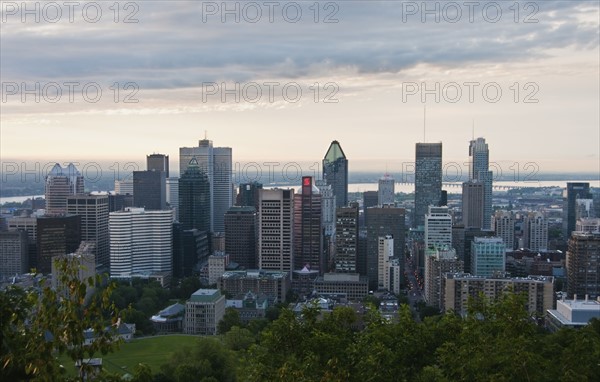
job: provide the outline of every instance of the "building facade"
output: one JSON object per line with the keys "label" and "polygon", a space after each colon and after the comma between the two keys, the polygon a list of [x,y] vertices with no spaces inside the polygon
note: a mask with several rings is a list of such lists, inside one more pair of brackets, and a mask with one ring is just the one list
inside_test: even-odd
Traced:
{"label": "building facade", "polygon": [[230,257],[231,261],[235,262],[246,269],[255,269],[258,265],[257,249],[258,245],[258,214],[254,207],[250,206],[234,206],[229,209],[225,216],[225,251]]}
{"label": "building facade", "polygon": [[503,240],[497,237],[485,238],[487,237],[475,237],[471,243],[471,274],[478,276],[490,277],[495,274],[505,272],[506,252]]}
{"label": "building facade", "polygon": [[292,235],[293,229],[293,202],[294,190],[290,189],[264,189],[259,191],[259,226],[258,251],[259,269],[289,272],[293,271],[293,239]]}
{"label": "building facade", "polygon": [[493,217],[492,224],[492,228],[494,231],[496,236],[502,238],[504,243],[507,250],[515,250],[515,222],[513,213],[509,211],[497,211]]}
{"label": "building facade", "polygon": [[184,321],[184,333],[194,335],[216,335],[219,321],[224,317],[226,302],[225,296],[221,295],[220,291],[216,289],[199,289],[191,295],[190,299],[186,303]]}
{"label": "building facade", "polygon": [[395,181],[392,176],[386,173],[383,177],[378,180],[378,205],[390,204],[395,205]]}
{"label": "building facade", "polygon": [[204,232],[211,232],[211,210],[210,205],[211,201],[210,190],[211,189],[208,176],[200,167],[196,159],[192,157],[187,167],[179,179],[179,220],[182,225],[182,230],[197,229]]}
{"label": "building facade", "polygon": [[307,267],[313,270],[318,270],[321,275],[326,271],[326,262],[324,257],[322,227],[321,215],[322,211],[320,190],[313,183],[313,177],[302,177],[302,186],[298,193],[294,193],[293,220],[293,236],[294,240],[293,245],[293,258],[294,270],[299,270]]}
{"label": "building facade", "polygon": [[438,206],[441,200],[442,182],[442,143],[416,143],[415,170],[415,198],[412,225],[413,228],[424,225],[425,215],[427,214],[429,206]]}
{"label": "building facade", "polygon": [[358,249],[359,229],[358,224],[359,212],[357,205],[337,208],[336,215],[335,252],[334,264],[336,273],[357,273],[357,263]]}
{"label": "building facade", "polygon": [[46,215],[62,215],[67,213],[67,196],[84,193],[84,178],[71,162],[67,167],[62,168],[57,162],[45,178],[45,185]]}
{"label": "building facade", "polygon": [[587,295],[594,299],[600,296],[600,233],[578,232],[575,231],[569,240],[566,260],[567,274],[567,293],[570,298],[576,295],[582,296]]}
{"label": "building facade", "polygon": [[327,185],[331,185],[336,202],[336,207],[346,206],[348,202],[348,161],[338,141],[332,141],[322,163],[323,169],[323,178]]}
{"label": "building facade", "polygon": [[162,210],[166,209],[166,181],[165,172],[161,171],[133,171],[133,195],[134,207],[144,208],[146,210]]}

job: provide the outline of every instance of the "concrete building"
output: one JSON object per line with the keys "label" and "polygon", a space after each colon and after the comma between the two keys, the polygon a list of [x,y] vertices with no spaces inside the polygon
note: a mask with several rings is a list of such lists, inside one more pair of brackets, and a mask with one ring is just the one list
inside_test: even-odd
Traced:
{"label": "concrete building", "polygon": [[285,190],[281,189],[264,189],[259,191],[259,226],[258,251],[259,269],[288,272],[292,272],[293,268],[292,256],[293,250],[293,201],[294,189]]}
{"label": "concrete building", "polygon": [[89,296],[92,288],[88,283],[88,278],[96,276],[96,262],[94,252],[95,243],[82,241],[80,246],[75,253],[66,254],[57,256],[52,259],[51,271],[52,275],[51,284],[52,288],[62,295],[67,295],[68,293],[67,287],[64,285],[61,279],[63,276],[61,268],[63,269],[58,263],[58,261],[63,261],[68,263],[77,269],[76,277],[79,281],[84,283],[87,287]]}
{"label": "concrete building", "polygon": [[357,204],[346,207],[338,207],[336,213],[336,218],[335,247],[336,249],[334,261],[336,273],[357,273],[358,237],[359,239],[358,228],[359,211]]}
{"label": "concrete building", "polygon": [[290,277],[289,273],[280,271],[256,270],[245,270],[241,271],[226,271],[218,280],[218,288],[224,290],[233,295],[236,295],[250,291],[256,294],[263,293],[268,296],[270,302],[284,302],[286,299],[286,295],[290,288]]}
{"label": "concrete building", "polygon": [[378,239],[378,284],[377,286],[378,290],[385,289],[389,289],[390,281],[390,267],[391,261],[394,257],[394,239],[390,234],[385,236],[380,236]]}
{"label": "concrete building", "polygon": [[28,252],[29,248],[27,232],[23,231],[9,231],[5,232],[0,232],[0,279],[3,279],[29,272]]}
{"label": "concrete building", "polygon": [[579,300],[575,299],[571,300],[556,300],[556,309],[551,309],[547,310],[546,321],[546,326],[549,330],[554,331],[560,330],[562,328],[579,328],[588,325],[590,320],[594,318],[600,319],[600,297],[596,300],[590,299],[587,295],[584,300]]}
{"label": "concrete building", "polygon": [[114,190],[116,194],[123,195],[133,195],[133,179],[124,179],[120,180],[115,180],[114,185]]}
{"label": "concrete building", "polygon": [[51,272],[51,265],[53,257],[75,252],[79,247],[81,240],[81,217],[77,215],[63,215],[61,216],[42,216],[37,219],[37,255],[36,268],[38,272],[46,274]]}
{"label": "concrete building", "polygon": [[452,246],[452,217],[449,213],[448,207],[439,207],[429,206],[427,215],[425,217],[425,232],[424,236],[425,248],[429,248],[433,246]]}
{"label": "concrete building", "polygon": [[317,278],[314,283],[314,289],[318,294],[337,295],[344,295],[347,300],[352,301],[360,301],[368,295],[369,291],[367,277],[358,274],[340,273],[327,273]]}
{"label": "concrete building", "polygon": [[160,172],[161,171],[165,173],[165,178],[169,178],[169,155],[160,154],[154,153],[156,154],[147,155],[146,160],[147,166],[147,170],[150,171]]}
{"label": "concrete building", "polygon": [[122,279],[130,279],[135,277],[148,278],[164,274],[167,278],[172,275],[173,215],[173,210],[158,210],[146,211],[142,208],[129,208],[124,211],[109,213],[110,251],[110,272],[111,278]]}
{"label": "concrete building", "polygon": [[230,257],[232,261],[247,269],[255,269],[258,265],[257,251],[258,241],[258,216],[257,212],[253,206],[234,206],[229,209],[225,216],[225,251]]}
{"label": "concrete building", "polygon": [[230,260],[229,255],[223,252],[216,252],[208,257],[208,272],[209,276],[208,279],[209,285],[217,284],[218,280],[225,272]]}
{"label": "concrete building", "polygon": [[527,215],[524,220],[524,247],[534,251],[543,251],[548,249],[548,222],[542,212],[532,212]]}
{"label": "concrete building", "polygon": [[578,232],[575,231],[569,240],[566,260],[567,272],[567,292],[569,297],[576,295],[582,296],[587,295],[593,299],[597,298],[600,294],[600,233]]}
{"label": "concrete building", "polygon": [[575,229],[577,213],[577,199],[589,199],[593,198],[590,189],[589,183],[585,182],[568,182],[566,189],[563,193],[563,229],[564,239],[568,240]]}
{"label": "concrete building", "polygon": [[445,273],[442,279],[442,296],[443,300],[442,311],[452,310],[459,314],[464,315],[467,313],[468,303],[469,299],[478,299],[482,293],[488,300],[494,300],[506,293],[525,293],[527,297],[527,308],[529,313],[543,316],[547,310],[552,309],[554,302],[554,278],[549,276],[532,276],[524,278],[500,278],[471,275],[467,273]]}
{"label": "concrete building", "polygon": [[315,184],[320,191],[321,197],[321,216],[323,232],[324,237],[334,237],[336,228],[336,201],[335,196],[331,185],[327,185],[324,180],[316,180]]}
{"label": "concrete building", "polygon": [[109,230],[108,224],[109,218],[109,200],[108,195],[79,194],[67,197],[67,214],[80,216],[81,226],[81,240],[94,243],[94,250],[93,254],[95,258],[96,264],[95,268],[100,273],[108,273],[110,269]]}
{"label": "concrete building", "polygon": [[324,158],[322,163],[323,171],[323,178],[327,185],[331,185],[336,203],[336,207],[342,207],[347,205],[348,201],[348,161],[338,141],[332,141]]}
{"label": "concrete building", "polygon": [[[479,206],[475,208],[474,203],[469,203],[474,209],[481,208],[482,222],[481,226],[473,226],[485,229],[490,229],[491,225],[492,205],[492,189],[493,173],[489,169],[489,149],[485,139],[481,137],[470,141],[469,148],[469,176],[471,181],[476,181],[482,184],[483,197]],[[470,225],[466,225],[468,228]]]}
{"label": "concrete building", "polygon": [[233,198],[232,177],[232,149],[229,147],[213,147],[213,142],[207,139],[202,139],[199,143],[197,147],[182,147],[179,149],[180,163],[180,174],[184,173],[192,158],[196,158],[200,169],[207,175],[210,188],[209,192],[210,196],[210,200],[211,232],[224,232],[224,216],[226,212],[232,205]]}
{"label": "concrete building", "polygon": [[[485,202],[484,193],[484,186],[483,182],[476,180],[472,180],[462,184],[462,223],[467,228],[484,228],[484,200]],[[489,228],[489,224],[488,226],[485,228]]]}
{"label": "concrete building", "polygon": [[37,267],[37,216],[16,216],[6,220],[8,231],[24,231],[27,233],[28,241],[28,267],[29,269]]}
{"label": "concrete building", "polygon": [[179,177],[170,177],[166,179],[166,202],[168,206],[175,211],[175,220],[179,221]]}
{"label": "concrete building", "polygon": [[226,302],[225,296],[222,295],[218,289],[199,289],[191,295],[190,299],[186,303],[184,323],[184,333],[196,335],[213,335],[217,334],[217,329],[219,321],[224,317]]}
{"label": "concrete building", "polygon": [[210,238],[208,233],[204,231],[200,231],[196,229],[187,230],[183,230],[181,223],[175,222],[173,226],[173,277],[178,278],[190,277],[198,274],[201,267],[208,262],[208,258],[210,254]]}
{"label": "concrete building", "polygon": [[509,211],[504,211],[500,210],[495,213],[492,220],[492,230],[494,230],[496,236],[502,238],[505,245],[506,249],[510,251],[515,249],[515,225],[514,214]]}
{"label": "concrete building", "polygon": [[428,211],[428,206],[438,206],[441,200],[442,182],[442,143],[417,143],[415,153],[415,196],[414,211],[412,223],[413,228],[424,225],[425,217]]}
{"label": "concrete building", "polygon": [[600,233],[600,218],[581,218],[583,219],[579,219],[576,223],[576,231],[581,232],[583,232]]}
{"label": "concrete building", "polygon": [[243,183],[239,185],[238,192],[236,198],[236,206],[251,206],[258,210],[259,190],[263,188],[263,185],[260,183],[255,181],[250,183]]}
{"label": "concrete building", "polygon": [[327,266],[326,261],[324,257],[321,216],[322,211],[321,206],[321,197],[319,189],[313,183],[313,177],[306,176],[302,178],[302,185],[298,192],[294,194],[293,217],[293,264],[294,270],[299,270],[305,267],[316,270],[321,274],[325,273]]}
{"label": "concrete building", "polygon": [[444,273],[458,273],[463,272],[464,263],[456,257],[456,251],[452,248],[447,246],[443,247],[435,247],[426,249],[425,258],[424,287],[424,298],[426,303],[441,310],[442,306],[442,297],[441,292],[442,284],[442,280]]}
{"label": "concrete building", "polygon": [[395,205],[395,181],[392,176],[386,173],[383,177],[379,179],[378,184],[378,205],[382,206],[383,205],[388,204]]}
{"label": "concrete building", "polygon": [[475,237],[471,244],[471,275],[490,277],[499,272],[501,273],[505,272],[506,251],[503,240],[497,237],[486,238],[484,237]]}
{"label": "concrete building", "polygon": [[133,197],[134,207],[143,208],[148,211],[153,210],[162,210],[166,209],[166,181],[165,172],[161,171],[133,171]]}
{"label": "concrete building", "polygon": [[72,163],[63,169],[57,162],[45,178],[45,185],[46,215],[52,216],[57,215],[63,215],[67,213],[67,196],[84,193],[84,178]]}

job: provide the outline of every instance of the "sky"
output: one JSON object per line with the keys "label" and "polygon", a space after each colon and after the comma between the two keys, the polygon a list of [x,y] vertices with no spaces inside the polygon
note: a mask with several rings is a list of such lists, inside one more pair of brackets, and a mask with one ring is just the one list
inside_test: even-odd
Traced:
{"label": "sky", "polygon": [[247,2],[157,1],[118,2],[108,1],[82,2],[70,9],[63,1],[26,3],[2,1],[1,5],[0,64],[2,99],[0,106],[0,159],[4,161],[143,161],[148,153],[170,154],[172,168],[177,168],[179,146],[193,146],[206,135],[217,146],[233,147],[234,161],[263,163],[270,161],[320,162],[332,140],[338,140],[350,162],[350,171],[395,171],[414,158],[415,142],[443,142],[443,161],[468,161],[468,141],[474,136],[485,137],[490,149],[490,161],[523,169],[533,162],[540,172],[600,172],[600,5],[599,1],[476,2],[346,1]]}

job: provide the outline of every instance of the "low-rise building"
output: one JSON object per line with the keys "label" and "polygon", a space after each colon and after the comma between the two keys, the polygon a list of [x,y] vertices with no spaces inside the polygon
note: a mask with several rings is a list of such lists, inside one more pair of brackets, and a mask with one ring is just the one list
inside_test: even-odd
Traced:
{"label": "low-rise building", "polygon": [[181,332],[183,328],[183,322],[185,311],[185,305],[176,303],[162,310],[157,314],[151,317],[151,320],[155,329],[159,333],[168,333]]}
{"label": "low-rise building", "polygon": [[186,303],[184,323],[184,333],[189,334],[212,335],[216,334],[219,321],[223,318],[225,311],[225,298],[218,289],[199,289],[191,295],[190,299]]}
{"label": "low-rise building", "polygon": [[326,273],[321,277],[317,278],[314,283],[314,288],[317,293],[322,294],[345,294],[348,301],[356,301],[361,300],[368,295],[368,278],[365,276],[360,276],[359,274],[341,273]]}
{"label": "low-rise building", "polygon": [[226,308],[235,308],[238,312],[243,323],[247,323],[252,320],[257,319],[264,318],[266,314],[266,311],[269,306],[268,299],[264,293],[256,294],[249,291],[245,294],[241,294],[232,299],[228,299],[226,302]]}
{"label": "low-rise building", "polygon": [[564,327],[573,328],[579,328],[587,325],[592,318],[600,319],[600,297],[596,300],[591,300],[586,296],[585,300],[577,300],[575,295],[575,300],[558,300],[556,304],[556,309],[551,309],[547,310],[546,321],[546,325],[549,330],[554,331],[558,330]]}
{"label": "low-rise building", "polygon": [[240,271],[227,271],[217,280],[218,288],[226,291],[232,295],[244,294],[250,291],[256,294],[264,293],[268,298],[270,303],[285,301],[286,295],[290,288],[289,273],[284,271],[264,270],[244,270]]}

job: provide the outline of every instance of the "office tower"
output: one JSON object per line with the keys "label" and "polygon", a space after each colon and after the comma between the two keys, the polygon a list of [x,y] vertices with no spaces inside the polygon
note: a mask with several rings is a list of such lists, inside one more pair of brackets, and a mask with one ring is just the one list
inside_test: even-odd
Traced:
{"label": "office tower", "polygon": [[378,205],[391,204],[395,204],[395,183],[394,179],[390,175],[386,173],[383,177],[379,179],[378,184]]}
{"label": "office tower", "polygon": [[225,215],[225,252],[230,256],[230,260],[238,264],[246,269],[256,269],[258,264],[257,254],[258,236],[258,214],[253,206],[234,206],[229,209]]}
{"label": "office tower", "polygon": [[563,229],[564,239],[568,240],[575,228],[577,210],[576,203],[577,199],[588,199],[593,198],[590,192],[589,183],[575,182],[568,182],[566,189],[563,193]]}
{"label": "office tower", "polygon": [[118,211],[128,207],[133,207],[133,195],[125,195],[113,193],[109,193],[108,198],[109,208],[109,212]]}
{"label": "office tower", "polygon": [[405,209],[399,208],[388,205],[379,207],[371,207],[366,210],[366,224],[367,236],[366,257],[367,275],[369,279],[369,288],[372,290],[377,289],[379,276],[378,273],[378,243],[379,237],[391,236],[394,240],[394,256],[403,260],[405,241]]}
{"label": "office tower", "polygon": [[472,243],[475,238],[486,238],[495,237],[494,230],[485,230],[478,228],[463,228],[463,234],[462,238],[463,248],[463,257],[458,258],[464,261],[465,272],[471,272],[472,256]]}
{"label": "office tower", "polygon": [[378,191],[367,191],[363,192],[363,209],[366,211],[367,208],[371,207],[375,207],[378,205],[379,199]]}
{"label": "office tower", "polygon": [[133,171],[133,193],[134,207],[143,208],[146,210],[162,210],[166,209],[166,183],[165,172],[159,171]]}
{"label": "office tower", "polygon": [[92,253],[95,257],[96,264],[95,267],[98,273],[106,273],[110,271],[109,230],[108,226],[109,212],[109,200],[108,195],[87,195],[84,194],[80,195],[69,196],[67,202],[67,208],[68,214],[81,216],[81,240],[95,244]]}
{"label": "office tower", "polygon": [[18,216],[7,219],[7,225],[9,231],[17,231],[21,230],[27,232],[28,242],[28,265],[29,269],[37,267],[37,217],[33,216]]}
{"label": "office tower", "polygon": [[483,195],[482,208],[483,220],[481,228],[486,229],[490,229],[491,225],[492,205],[492,189],[493,173],[489,169],[489,148],[484,138],[478,138],[475,140],[471,140],[469,146],[469,175],[471,181],[480,181],[483,185]]}
{"label": "office tower", "polygon": [[481,276],[490,277],[499,272],[505,272],[505,268],[506,252],[503,240],[497,237],[490,237],[486,238],[482,237],[475,237],[471,244],[471,274]]}
{"label": "office tower", "polygon": [[582,218],[577,221],[576,226],[576,231],[579,232],[583,232],[600,233],[600,218]]}
{"label": "office tower", "polygon": [[378,279],[377,288],[378,290],[385,289],[390,289],[390,273],[389,271],[391,258],[394,258],[394,239],[390,234],[385,236],[380,236],[378,239]]}
{"label": "office tower", "polygon": [[294,194],[293,219],[293,264],[295,270],[300,270],[306,267],[311,270],[318,270],[321,275],[326,271],[326,263],[324,259],[321,214],[321,196],[320,191],[313,183],[313,178],[305,175],[302,179],[302,185],[298,193]]}
{"label": "office tower", "polygon": [[366,277],[368,273],[367,258],[367,244],[368,246],[367,232],[366,228],[362,228],[359,224],[358,240],[357,259],[356,269],[359,274]]}
{"label": "office tower", "polygon": [[594,204],[594,198],[590,198],[588,199],[576,199],[575,206],[576,209],[575,216],[576,221],[583,218],[592,218],[596,217],[596,212]]}
{"label": "office tower", "polygon": [[448,207],[441,207],[429,206],[427,215],[425,217],[425,235],[424,233],[425,250],[431,247],[436,246],[440,247],[445,246],[452,246],[452,217],[449,213]]}
{"label": "office tower", "polygon": [[173,277],[178,278],[190,277],[199,273],[199,269],[202,264],[206,263],[210,254],[209,247],[209,233],[204,231],[200,231],[196,229],[183,230],[180,222],[175,222],[173,225]]}
{"label": "office tower", "polygon": [[179,179],[179,220],[182,224],[182,230],[196,229],[206,232],[210,232],[211,225],[210,206],[211,200],[210,195],[211,189],[208,176],[201,168],[195,158],[192,158],[187,167]]}
{"label": "office tower", "polygon": [[172,275],[173,212],[169,210],[153,210],[147,211],[142,208],[129,208],[123,211],[109,213],[110,247],[110,273],[112,278],[130,279],[134,277],[140,277],[147,278],[153,276],[162,276],[167,277]]}
{"label": "office tower", "polygon": [[165,172],[165,178],[169,178],[169,156],[162,154],[152,154],[147,156],[147,171]]}
{"label": "office tower", "polygon": [[36,268],[38,272],[45,273],[50,273],[52,258],[57,256],[75,252],[79,246],[81,241],[81,217],[77,215],[63,215],[61,216],[42,216],[37,219],[37,255]]}
{"label": "office tower", "polygon": [[441,199],[442,175],[442,143],[416,143],[415,170],[415,199],[412,226],[416,228],[424,225],[425,215],[427,214],[429,205],[434,206],[439,205]]}
{"label": "office tower", "polygon": [[323,232],[325,237],[331,237],[335,235],[336,225],[336,200],[331,186],[326,184],[325,180],[316,180],[315,184],[320,191],[321,196],[322,216],[322,224]]}
{"label": "office tower", "polygon": [[226,303],[226,297],[217,289],[199,289],[191,295],[190,299],[186,303],[183,329],[185,334],[194,335],[216,335],[218,324],[222,319],[225,313]]}
{"label": "office tower", "polygon": [[258,243],[259,269],[268,270],[276,270],[290,272],[293,270],[292,256],[293,242],[292,234],[293,218],[293,205],[294,189],[263,189],[259,191],[259,239]]}
{"label": "office tower", "polygon": [[548,222],[542,212],[532,212],[525,217],[524,224],[524,247],[534,251],[545,251],[548,247]]}
{"label": "office tower", "polygon": [[84,193],[84,178],[72,163],[63,169],[57,162],[45,178],[45,194],[46,206],[45,210],[47,215],[57,215],[66,214],[67,210],[67,196]]}
{"label": "office tower", "polygon": [[600,297],[600,234],[587,232],[573,232],[569,240],[566,259],[567,275],[567,292],[569,297],[576,295],[581,297],[587,295],[593,299]]}
{"label": "office tower", "polygon": [[259,190],[263,188],[263,185],[257,181],[249,183],[243,183],[239,185],[238,192],[236,198],[236,206],[251,206],[258,210],[258,198]]}
{"label": "office tower", "polygon": [[128,195],[133,195],[133,179],[124,179],[122,180],[115,180],[114,185],[116,194],[125,195],[130,194]]}
{"label": "office tower", "polygon": [[492,228],[495,232],[495,236],[502,238],[504,243],[507,250],[514,250],[515,236],[514,237],[515,229],[515,222],[513,213],[509,211],[504,211],[500,210],[495,213],[492,220]]}
{"label": "office tower", "polygon": [[189,162],[195,157],[198,163],[199,168],[207,174],[210,187],[210,200],[211,232],[224,232],[224,216],[227,210],[231,207],[233,198],[232,181],[232,149],[228,147],[213,147],[213,142],[207,139],[199,141],[198,147],[182,147],[179,149],[180,161],[180,174],[184,173]]}
{"label": "office tower", "polygon": [[440,202],[438,205],[438,206],[443,207],[443,206],[447,206],[448,202],[447,190],[442,190],[441,193],[441,197]]}
{"label": "office tower", "polygon": [[485,226],[484,211],[484,185],[482,182],[475,180],[462,183],[462,219],[463,225],[467,228],[489,228],[489,225]]}
{"label": "office tower", "polygon": [[23,231],[8,231],[4,232],[0,232],[0,280],[25,273],[29,271],[28,264],[28,252],[29,248],[27,232]]}
{"label": "office tower", "polygon": [[333,192],[336,199],[336,207],[346,206],[348,202],[348,161],[338,141],[332,141],[328,150],[323,160],[323,178],[327,184],[332,186]]}
{"label": "office tower", "polygon": [[359,235],[358,222],[359,214],[358,205],[354,204],[353,206],[343,207],[339,207],[336,212],[335,255],[334,260],[335,268],[335,272],[340,273],[357,273],[357,267],[358,245]]}
{"label": "office tower", "polygon": [[166,202],[170,208],[172,208],[175,212],[175,220],[179,222],[179,178],[175,177],[171,177],[166,179]]}
{"label": "office tower", "polygon": [[454,249],[447,246],[441,247],[434,247],[426,249],[425,258],[424,285],[424,299],[428,305],[441,309],[442,307],[442,295],[441,291],[443,275],[448,272],[456,273],[457,272],[463,272],[464,265],[462,260],[459,260]]}

